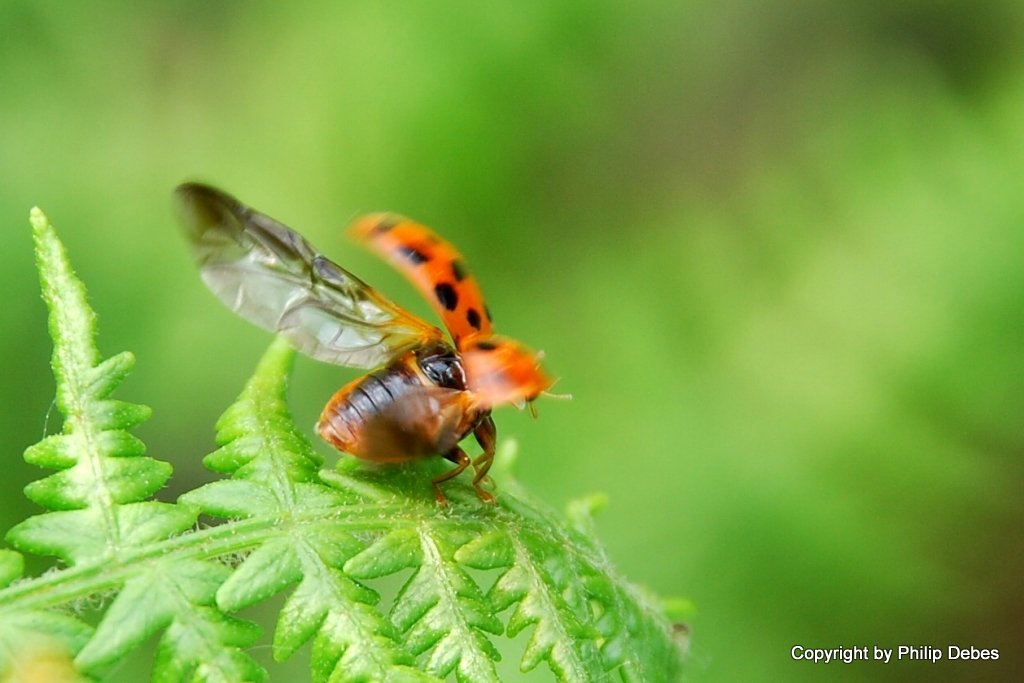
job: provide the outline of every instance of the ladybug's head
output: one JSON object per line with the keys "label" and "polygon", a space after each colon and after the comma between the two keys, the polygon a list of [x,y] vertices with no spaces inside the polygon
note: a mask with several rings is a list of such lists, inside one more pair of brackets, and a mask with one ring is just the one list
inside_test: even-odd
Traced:
{"label": "ladybug's head", "polygon": [[460,351],[468,389],[473,392],[478,403],[488,408],[508,403],[519,404],[532,401],[554,384],[540,367],[541,355],[508,338],[488,336],[465,340],[461,345]]}

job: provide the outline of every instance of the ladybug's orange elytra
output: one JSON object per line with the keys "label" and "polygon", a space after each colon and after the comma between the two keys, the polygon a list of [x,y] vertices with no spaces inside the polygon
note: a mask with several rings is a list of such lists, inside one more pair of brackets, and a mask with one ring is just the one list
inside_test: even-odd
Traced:
{"label": "ladybug's orange elytra", "polygon": [[403,217],[392,214],[376,214],[357,219],[350,228],[350,233],[396,267],[413,283],[435,308],[458,347],[464,338],[474,335],[492,336],[492,321],[476,279],[469,270],[461,254],[451,245],[428,228]]}

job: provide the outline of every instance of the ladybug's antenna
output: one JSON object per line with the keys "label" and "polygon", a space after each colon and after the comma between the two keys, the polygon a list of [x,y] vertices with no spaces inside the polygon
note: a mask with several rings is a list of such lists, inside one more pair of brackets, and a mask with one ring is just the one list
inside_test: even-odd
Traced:
{"label": "ladybug's antenna", "polygon": [[[566,393],[560,394],[552,393],[547,390],[543,390],[540,395],[549,398],[560,400],[572,400],[572,393]],[[561,378],[556,378],[550,385],[549,389],[559,382]]]}

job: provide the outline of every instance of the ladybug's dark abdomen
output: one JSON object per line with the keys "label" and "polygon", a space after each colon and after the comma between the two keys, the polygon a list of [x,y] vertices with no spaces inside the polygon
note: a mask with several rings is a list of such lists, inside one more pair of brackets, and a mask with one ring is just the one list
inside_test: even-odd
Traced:
{"label": "ladybug's dark abdomen", "polygon": [[475,427],[482,414],[473,404],[470,394],[463,388],[461,367],[453,353],[446,349],[429,347],[410,352],[387,366],[347,385],[338,391],[326,405],[317,426],[320,435],[339,450],[361,458],[382,462],[399,462],[419,457],[448,452]]}
{"label": "ladybug's dark abdomen", "polygon": [[405,366],[396,364],[370,374],[354,387],[344,401],[346,409],[354,413],[357,419],[365,420],[387,409],[412,387],[420,385],[420,379]]}
{"label": "ladybug's dark abdomen", "polygon": [[323,438],[341,451],[360,457],[383,461],[398,461],[421,455],[430,447],[430,439],[414,424],[406,424],[412,416],[409,408],[423,386],[421,377],[405,363],[399,360],[344,387],[335,394],[325,407],[316,429]]}

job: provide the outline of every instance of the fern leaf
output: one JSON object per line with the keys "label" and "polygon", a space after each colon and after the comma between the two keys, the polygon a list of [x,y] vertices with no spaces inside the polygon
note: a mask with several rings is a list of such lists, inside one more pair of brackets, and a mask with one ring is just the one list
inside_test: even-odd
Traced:
{"label": "fern leaf", "polygon": [[266,673],[237,648],[252,644],[261,634],[254,624],[229,617],[213,607],[215,592],[230,572],[228,568],[215,563],[195,561],[161,561],[157,560],[143,573],[128,581],[109,608],[95,635],[75,660],[79,666],[91,671],[114,661],[158,631],[164,631],[159,647],[154,676],[155,681],[207,680],[242,681],[264,680]]}
{"label": "fern leaf", "polygon": [[21,577],[24,571],[24,557],[18,552],[6,549],[0,549],[0,588],[10,585],[12,582]]}
{"label": "fern leaf", "polygon": [[31,217],[43,297],[49,309],[49,325],[54,344],[52,363],[57,383],[57,404],[64,417],[64,431],[27,450],[26,460],[61,470],[26,487],[25,494],[38,505],[63,512],[38,515],[11,529],[6,538],[18,548],[35,553],[56,555],[69,564],[114,557],[130,544],[160,539],[188,528],[195,521],[188,516],[151,507],[136,510],[125,504],[143,500],[162,487],[171,474],[170,464],[142,456],[145,449],[126,429],[148,419],[150,409],[107,399],[130,370],[135,359],[126,352],[100,363],[95,345],[95,315],[87,304],[84,286],[73,273],[62,245],[42,212],[34,208]]}
{"label": "fern leaf", "polygon": [[497,612],[515,605],[508,622],[508,634],[513,637],[532,624],[534,630],[521,662],[521,669],[528,672],[544,660],[561,681],[592,681],[609,680],[598,655],[596,643],[598,636],[596,629],[585,627],[587,615],[576,613],[565,597],[573,574],[553,571],[566,566],[566,559],[553,555],[559,548],[534,536],[527,531],[521,530],[517,532],[490,533],[461,547],[456,557],[459,561],[478,569],[506,568],[489,591],[488,598]]}
{"label": "fern leaf", "polygon": [[217,592],[217,604],[226,611],[241,609],[297,584],[282,610],[274,636],[274,657],[282,661],[307,642],[313,639],[313,680],[320,681],[430,680],[411,667],[414,658],[398,644],[395,629],[375,608],[379,595],[340,571],[345,562],[365,546],[347,525],[334,518],[342,505],[356,501],[353,493],[315,483],[322,460],[294,425],[284,399],[287,373],[294,354],[284,341],[276,341],[264,356],[245,390],[218,422],[217,442],[221,447],[203,461],[212,469],[232,475],[233,480],[212,483],[182,497],[184,501],[198,506],[206,513],[222,517],[276,520],[263,545],[249,555]]}
{"label": "fern leaf", "polygon": [[[48,610],[8,608],[0,608],[0,680],[16,661],[18,654],[28,652],[37,644],[52,644],[58,651],[73,652],[82,647],[92,635],[92,628],[71,616]],[[24,571],[24,557],[19,553],[3,548],[0,552],[0,587],[5,587],[21,577]]]}
{"label": "fern leaf", "polygon": [[472,579],[454,560],[455,551],[468,541],[469,530],[447,525],[440,529],[433,523],[424,520],[414,528],[402,529],[389,533],[346,563],[345,569],[349,574],[362,578],[378,578],[408,567],[414,568],[414,572],[399,592],[391,612],[391,619],[402,632],[409,648],[416,654],[428,653],[425,669],[440,678],[455,670],[458,681],[498,681],[494,663],[501,658],[487,634],[502,635],[504,628]]}
{"label": "fern leaf", "polygon": [[592,514],[607,503],[605,496],[589,496],[569,504],[565,531],[567,547],[580,549],[573,561],[591,600],[600,605],[600,611],[596,616],[595,626],[602,634],[601,655],[608,670],[618,668],[627,683],[642,683],[647,681],[676,680],[682,677],[682,666],[687,642],[681,641],[677,626],[667,619],[667,606],[645,590],[628,582],[617,573],[602,546],[595,542],[596,536]]}
{"label": "fern leaf", "polygon": [[[57,404],[64,417],[63,433],[51,436],[25,451],[26,461],[58,471],[25,487],[26,496],[51,511],[31,517],[9,531],[6,539],[23,551],[58,557],[72,568],[38,581],[12,585],[0,593],[0,643],[20,643],[33,632],[61,642],[82,671],[93,672],[116,660],[154,633],[163,629],[153,680],[261,680],[264,672],[238,648],[258,638],[255,626],[226,615],[213,606],[213,595],[230,572],[222,564],[186,557],[167,555],[153,548],[192,527],[198,514],[194,507],[145,500],[164,485],[171,473],[170,464],[144,456],[145,446],[126,430],[149,418],[149,408],[108,398],[133,367],[134,357],[126,352],[100,362],[95,345],[95,315],[87,304],[84,287],[73,273],[63,247],[44,215],[36,208],[31,216],[41,283],[54,345],[52,365],[57,383]],[[47,607],[59,603],[53,596],[63,588],[70,599],[89,592],[75,581],[98,590],[120,590],[96,629]],[[16,563],[6,552],[0,560],[0,573],[11,576]],[[11,662],[0,661],[0,672]]]}
{"label": "fern leaf", "polygon": [[276,340],[261,360],[255,372],[236,402],[229,407],[217,422],[217,442],[220,448],[203,460],[204,464],[214,471],[259,484],[286,504],[293,495],[293,483],[314,481],[322,460],[295,425],[285,402],[288,378],[295,352],[282,340]]}

